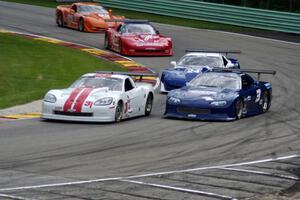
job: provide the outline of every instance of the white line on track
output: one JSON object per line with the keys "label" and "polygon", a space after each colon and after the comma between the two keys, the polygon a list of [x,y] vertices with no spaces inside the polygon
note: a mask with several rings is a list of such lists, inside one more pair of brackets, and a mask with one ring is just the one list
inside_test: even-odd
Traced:
{"label": "white line on track", "polygon": [[22,197],[18,196],[4,194],[0,194],[0,197],[9,198],[9,199],[22,200],[34,200],[36,199]]}
{"label": "white line on track", "polygon": [[124,179],[119,181],[132,183],[136,184],[145,185],[153,187],[166,189],[178,191],[183,192],[192,193],[200,195],[204,195],[207,196],[220,198],[225,199],[233,200],[237,200],[238,199],[229,196],[217,194],[215,193],[208,192],[197,190],[183,188],[179,187],[175,187],[166,185],[156,184],[139,181],[129,180]]}
{"label": "white line on track", "polygon": [[236,163],[234,164],[221,165],[205,167],[194,168],[182,170],[167,171],[161,172],[144,174],[140,175],[136,175],[124,177],[117,177],[107,178],[95,179],[83,181],[65,182],[61,183],[47,184],[38,185],[26,186],[17,187],[5,188],[0,189],[1,192],[4,191],[25,190],[28,189],[34,189],[50,187],[67,186],[75,185],[92,183],[110,181],[118,181],[126,179],[130,179],[148,177],[162,175],[190,172],[195,171],[201,171],[213,169],[228,168],[230,167],[243,166],[262,163],[270,162],[274,161],[285,160],[295,158],[299,158],[300,154],[294,154],[292,155],[284,156],[266,159],[247,162]]}
{"label": "white line on track", "polygon": [[251,170],[242,169],[234,168],[218,168],[222,170],[233,171],[248,173],[262,175],[270,176],[279,178],[292,180],[297,181],[299,180],[299,178],[294,176],[290,176],[279,174],[272,173],[259,171]]}

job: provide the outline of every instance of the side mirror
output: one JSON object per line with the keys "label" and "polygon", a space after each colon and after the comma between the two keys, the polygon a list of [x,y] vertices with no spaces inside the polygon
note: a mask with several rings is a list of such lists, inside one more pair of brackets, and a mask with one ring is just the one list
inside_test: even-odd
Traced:
{"label": "side mirror", "polygon": [[160,34],[160,33],[157,29],[156,32],[155,30],[156,34]]}
{"label": "side mirror", "polygon": [[236,67],[235,64],[231,63],[229,63],[225,66],[228,68],[235,68]]}
{"label": "side mirror", "polygon": [[174,66],[175,68],[177,64],[176,61],[171,61],[170,64]]}

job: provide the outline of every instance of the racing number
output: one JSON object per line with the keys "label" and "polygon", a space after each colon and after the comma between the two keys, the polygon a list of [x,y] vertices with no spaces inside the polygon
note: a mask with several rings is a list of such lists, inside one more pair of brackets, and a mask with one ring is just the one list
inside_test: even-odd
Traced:
{"label": "racing number", "polygon": [[84,105],[88,107],[92,108],[93,104],[93,102],[91,101],[86,101]]}
{"label": "racing number", "polygon": [[255,103],[259,102],[259,101],[261,97],[261,89],[257,89],[256,92],[256,96]]}

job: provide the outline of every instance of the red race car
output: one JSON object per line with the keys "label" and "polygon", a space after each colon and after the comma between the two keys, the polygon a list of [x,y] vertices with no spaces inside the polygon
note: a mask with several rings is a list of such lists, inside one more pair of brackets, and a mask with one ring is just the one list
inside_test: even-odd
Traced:
{"label": "red race car", "polygon": [[121,23],[116,21],[111,20],[120,20],[124,19],[124,16],[114,16],[111,10],[107,11],[101,5],[97,3],[86,3],[80,2],[82,3],[74,3],[71,5],[65,5],[57,6],[56,11],[56,23],[61,27],[65,26],[76,29],[80,31],[91,32],[100,32],[105,30],[111,27],[117,27]]}
{"label": "red race car", "polygon": [[132,56],[169,56],[173,55],[172,41],[171,38],[160,35],[158,31],[146,20],[123,20],[122,24],[115,28],[110,28],[106,30],[105,35],[105,40],[104,45],[106,49],[109,49],[120,53],[120,54]]}

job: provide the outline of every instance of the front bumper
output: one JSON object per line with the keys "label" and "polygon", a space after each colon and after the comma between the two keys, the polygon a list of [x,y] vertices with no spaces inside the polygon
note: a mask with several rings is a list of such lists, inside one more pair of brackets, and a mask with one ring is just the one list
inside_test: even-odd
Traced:
{"label": "front bumper", "polygon": [[65,112],[60,109],[58,109],[55,105],[51,103],[43,102],[42,114],[41,118],[44,119],[58,120],[69,121],[93,122],[111,122],[115,121],[115,107],[110,105],[108,106],[95,106],[92,108],[85,109],[81,112],[80,113],[76,112]]}
{"label": "front bumper", "polygon": [[166,117],[176,118],[185,119],[198,120],[219,121],[232,121],[236,119],[234,112],[231,107],[231,106],[226,108],[206,107],[190,107],[186,106],[174,105],[166,104],[166,109],[164,115]]}

